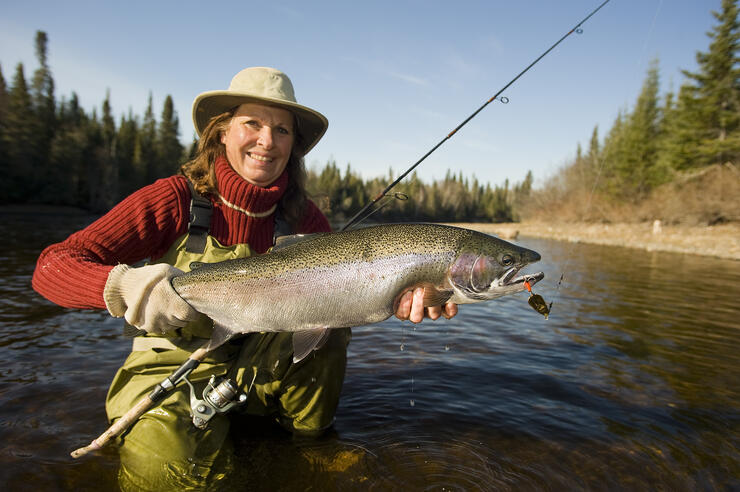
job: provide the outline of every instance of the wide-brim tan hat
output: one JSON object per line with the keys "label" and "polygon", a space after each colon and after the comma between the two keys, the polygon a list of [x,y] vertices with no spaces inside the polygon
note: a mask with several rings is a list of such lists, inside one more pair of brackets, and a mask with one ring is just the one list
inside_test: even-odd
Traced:
{"label": "wide-brim tan hat", "polygon": [[301,152],[304,156],[315,146],[325,133],[328,126],[328,120],[324,115],[312,109],[297,103],[292,83],[286,74],[273,68],[265,67],[250,67],[241,71],[234,76],[227,90],[210,91],[202,93],[195,98],[192,108],[193,120],[196,132],[200,136],[211,118],[229,110],[244,103],[260,103],[283,108],[292,112],[298,118],[298,129],[303,141]]}

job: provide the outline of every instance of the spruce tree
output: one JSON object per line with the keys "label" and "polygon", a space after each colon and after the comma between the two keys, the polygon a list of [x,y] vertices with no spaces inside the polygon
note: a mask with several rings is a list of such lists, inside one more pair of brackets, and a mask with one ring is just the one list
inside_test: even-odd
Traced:
{"label": "spruce tree", "polygon": [[718,23],[707,35],[712,39],[708,52],[698,52],[696,58],[699,66],[697,72],[683,71],[688,80],[680,89],[676,106],[670,113],[670,117],[667,121],[667,138],[661,159],[679,169],[684,169],[728,162],[737,162],[740,157],[740,67],[737,50],[740,45],[740,25],[738,21],[738,8],[736,0],[722,0],[722,12],[712,12]]}
{"label": "spruce tree", "polygon": [[157,158],[155,145],[156,141],[156,124],[153,111],[152,97],[151,92],[149,95],[147,108],[145,112],[141,127],[138,133],[134,162],[134,166],[137,176],[140,180],[140,186],[152,183],[159,176],[156,167]]}
{"label": "spruce tree", "polygon": [[48,39],[46,33],[42,31],[36,31],[35,50],[39,66],[34,73],[32,85],[32,104],[36,119],[36,131],[34,137],[35,162],[36,180],[39,184],[44,182],[46,173],[48,171],[49,155],[51,144],[57,125],[55,109],[54,83],[48,63],[47,56],[47,47]]}
{"label": "spruce tree", "polygon": [[157,131],[156,145],[157,165],[157,174],[156,178],[166,177],[176,173],[182,163],[183,157],[183,147],[179,141],[178,137],[179,131],[179,122],[175,112],[172,97],[167,95],[164,103],[160,121]]}
{"label": "spruce tree", "polygon": [[33,175],[34,154],[33,150],[34,142],[35,120],[30,95],[24,74],[23,63],[18,63],[11,89],[8,95],[4,134],[8,160],[7,179],[10,186],[5,200],[11,202],[25,202],[34,199]]}
{"label": "spruce tree", "polygon": [[119,182],[119,195],[121,198],[130,194],[138,188],[139,182],[134,166],[134,160],[138,128],[138,123],[134,117],[130,109],[127,117],[122,116],[116,137],[116,160],[119,174],[118,178]]}
{"label": "spruce tree", "polygon": [[[9,175],[8,164],[9,166],[7,151],[5,129],[8,101],[8,95],[6,83],[0,65],[0,175],[7,177]],[[9,186],[7,179],[0,180],[0,196],[4,197],[8,196]]]}
{"label": "spruce tree", "polygon": [[116,133],[115,124],[110,103],[110,91],[108,90],[102,105],[102,116],[100,128],[100,137],[99,146],[96,153],[98,160],[100,176],[100,193],[95,208],[101,211],[106,211],[112,207],[119,199],[119,184],[118,180],[119,176],[118,167],[116,159]]}
{"label": "spruce tree", "polygon": [[615,178],[619,181],[615,184],[621,189],[621,194],[626,197],[644,197],[655,186],[665,181],[669,175],[666,169],[658,167],[657,156],[660,133],[661,114],[658,95],[659,85],[659,79],[657,62],[653,62],[650,67],[644,84],[633,111],[629,117],[621,136],[622,153],[615,163]]}

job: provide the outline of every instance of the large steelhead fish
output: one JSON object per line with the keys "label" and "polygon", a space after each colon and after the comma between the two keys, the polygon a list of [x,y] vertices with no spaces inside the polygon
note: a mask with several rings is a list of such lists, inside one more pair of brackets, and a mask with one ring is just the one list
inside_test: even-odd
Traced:
{"label": "large steelhead fish", "polygon": [[544,277],[542,272],[516,277],[520,269],[540,259],[540,254],[491,236],[467,229],[431,224],[388,224],[341,232],[316,235],[262,255],[204,265],[172,280],[173,287],[184,300],[213,320],[214,325],[210,348],[215,348],[234,335],[252,332],[293,332],[294,360],[300,360],[323,343],[329,329],[365,325],[385,320],[395,312],[402,294],[418,286],[425,288],[424,306],[439,305],[449,301],[460,304],[489,300],[523,290],[525,281],[532,285]]}

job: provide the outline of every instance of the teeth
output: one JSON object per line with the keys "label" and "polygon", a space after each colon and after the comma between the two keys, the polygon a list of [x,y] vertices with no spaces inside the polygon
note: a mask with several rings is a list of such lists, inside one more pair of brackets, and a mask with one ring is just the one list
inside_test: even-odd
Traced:
{"label": "teeth", "polygon": [[255,154],[249,153],[250,157],[256,160],[264,162],[268,162],[272,160],[271,158],[260,156]]}

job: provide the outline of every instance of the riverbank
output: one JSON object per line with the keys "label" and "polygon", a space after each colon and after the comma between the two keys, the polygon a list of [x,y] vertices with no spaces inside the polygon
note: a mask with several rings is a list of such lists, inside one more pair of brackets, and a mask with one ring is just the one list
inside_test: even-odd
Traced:
{"label": "riverbank", "polygon": [[727,224],[701,227],[673,226],[645,223],[629,224],[625,223],[615,224],[563,223],[558,224],[531,222],[522,223],[490,223],[486,224],[470,223],[451,224],[493,234],[505,239],[512,239],[518,236],[527,236],[573,242],[579,242],[635,248],[650,251],[660,251],[701,255],[740,260],[740,224]]}

